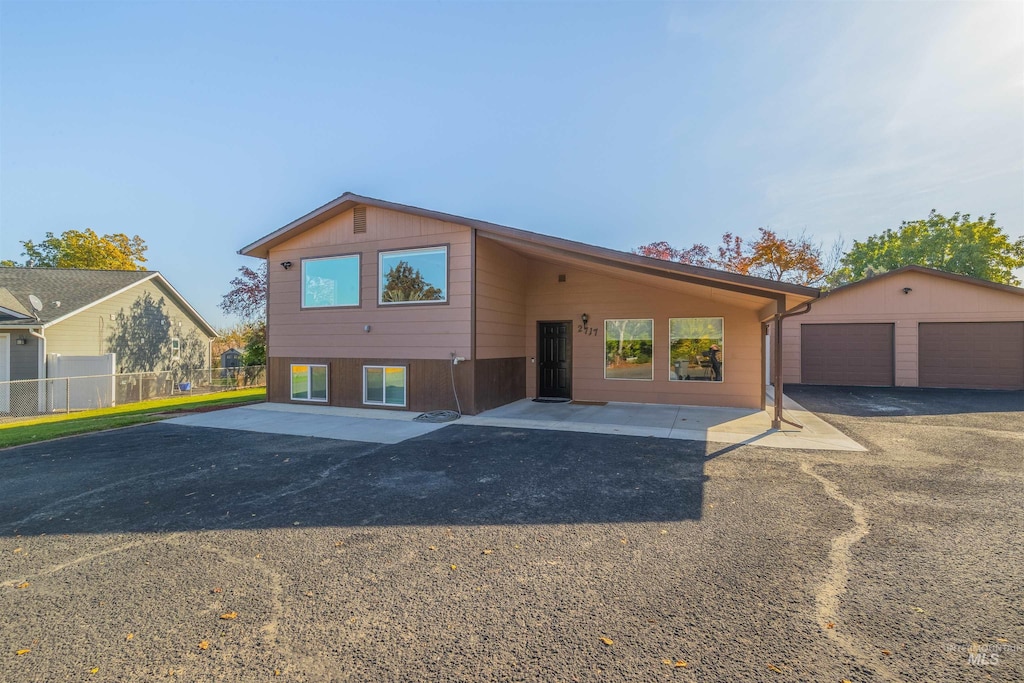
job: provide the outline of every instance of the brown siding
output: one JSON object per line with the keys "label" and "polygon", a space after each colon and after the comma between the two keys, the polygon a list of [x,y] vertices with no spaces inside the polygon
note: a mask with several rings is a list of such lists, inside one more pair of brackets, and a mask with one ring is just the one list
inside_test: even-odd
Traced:
{"label": "brown siding", "polygon": [[893,324],[878,324],[827,324],[801,325],[803,355],[801,372],[805,384],[864,386],[893,386]]}
{"label": "brown siding", "polygon": [[473,413],[488,410],[526,397],[526,358],[521,357],[477,360],[475,364],[475,402]]}
{"label": "brown siding", "polygon": [[[367,206],[367,233],[353,233],[353,211],[342,213],[272,249],[268,260],[269,294],[268,309],[270,357],[369,358],[385,353],[389,358],[449,360],[451,352],[470,358],[471,231],[464,226]],[[390,307],[378,305],[378,251],[448,245],[449,251],[448,303]],[[361,289],[359,308],[301,310],[301,258],[360,253]],[[288,271],[279,265],[289,260],[294,264]],[[363,331],[366,325],[372,326],[369,333]]]}
{"label": "brown siding", "polygon": [[[338,358],[305,356],[307,357],[272,357],[268,359],[268,401],[275,402],[320,405],[324,403],[304,401],[292,401],[290,397],[290,365],[295,364],[319,364],[328,366],[328,405],[344,407],[377,408],[384,410],[406,410],[420,412],[435,410],[456,410],[457,406],[452,387],[452,371],[462,409],[467,415],[472,413],[474,404],[473,369],[471,361],[453,367],[449,360],[383,358]],[[368,406],[362,402],[363,365],[406,366],[407,400],[408,405],[405,409],[380,406]]]}
{"label": "brown siding", "polygon": [[920,350],[920,387],[931,387],[1005,389],[1024,389],[1024,322],[995,322],[991,323],[922,323],[919,330]]}
{"label": "brown siding", "polygon": [[[757,312],[765,303],[763,299],[747,298],[702,286],[669,283],[656,278],[624,279],[616,269],[587,269],[554,264],[543,261],[531,261],[526,295],[527,309],[523,338],[527,358],[536,358],[537,320],[573,320],[573,350],[572,385],[573,399],[581,400],[703,405],[760,408],[763,387],[761,383],[761,327]],[[669,381],[669,342],[668,319],[683,317],[724,317],[724,382],[687,382]],[[654,318],[654,381],[610,380],[604,378],[604,320],[616,318]],[[526,367],[527,396],[536,396],[537,365],[528,361]],[[600,328],[597,335],[589,335],[580,329],[582,313],[588,313],[590,326]],[[565,282],[558,282],[560,273],[566,275]]]}
{"label": "brown siding", "polygon": [[522,338],[526,315],[526,279],[528,271],[528,261],[521,255],[489,239],[481,238],[477,240],[476,272],[477,280],[476,307],[477,359],[496,359],[520,356],[524,353]]}
{"label": "brown siding", "polygon": [[[47,339],[46,352],[52,354],[92,356],[109,353],[107,339],[115,330],[113,317],[123,310],[127,314],[136,300],[148,293],[156,301],[163,300],[165,314],[170,318],[173,328],[172,336],[181,337],[194,329],[202,339],[209,339],[205,330],[197,326],[188,313],[177,305],[171,296],[153,281],[145,281],[116,296],[101,302],[47,328],[45,334]],[[209,345],[207,345],[206,366],[210,366]]]}

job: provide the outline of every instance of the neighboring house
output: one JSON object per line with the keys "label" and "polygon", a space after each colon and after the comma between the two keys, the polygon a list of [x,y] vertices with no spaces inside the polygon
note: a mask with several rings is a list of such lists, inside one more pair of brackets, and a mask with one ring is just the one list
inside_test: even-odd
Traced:
{"label": "neighboring house", "polygon": [[764,322],[819,295],[815,289],[654,259],[348,193],[240,250],[241,254],[268,259],[268,397],[270,401],[392,408],[418,411],[459,408],[471,414],[526,397],[602,402],[607,401],[711,405],[757,408],[764,406]]}
{"label": "neighboring house", "polygon": [[1011,389],[1024,389],[1024,289],[918,266],[908,266],[837,288],[814,303],[809,313],[788,319],[782,346],[785,382],[806,384]]}
{"label": "neighboring house", "polygon": [[[210,367],[210,343],[217,333],[157,271],[110,271],[66,269],[0,267],[0,382],[53,377],[54,368],[47,367],[58,353],[62,357],[97,357],[114,353],[115,372],[150,372],[184,367],[206,368]],[[5,387],[0,393],[0,412],[9,411],[10,396]]]}

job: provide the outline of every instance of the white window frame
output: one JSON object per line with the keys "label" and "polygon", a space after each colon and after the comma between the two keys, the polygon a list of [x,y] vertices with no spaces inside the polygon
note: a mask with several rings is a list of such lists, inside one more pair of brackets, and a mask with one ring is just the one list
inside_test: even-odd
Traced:
{"label": "white window frame", "polygon": [[[362,290],[361,273],[361,253],[352,253],[350,254],[338,254],[329,256],[305,258],[301,259],[300,271],[300,308],[306,310],[334,308],[357,308],[361,306],[361,294]],[[356,265],[356,303],[349,304],[307,305],[306,300],[306,267],[308,262],[325,261],[341,261],[355,259]]]}
{"label": "white window frame", "polygon": [[[326,403],[329,401],[330,389],[330,380],[329,365],[320,363],[295,363],[290,365],[289,387],[290,391],[290,400],[307,402]],[[312,398],[312,368],[324,368],[325,374],[325,398]],[[307,383],[307,398],[296,398],[294,390],[295,367],[306,367]]]}
{"label": "white window frame", "polygon": [[[362,374],[363,390],[363,404],[367,405],[403,408],[407,407],[408,403],[408,366],[364,365]],[[403,401],[401,404],[387,403],[387,369],[401,369],[403,378]],[[383,390],[383,401],[372,401],[368,399],[367,392],[367,369],[378,369],[382,370]]]}
{"label": "white window frame", "polygon": [[172,337],[170,341],[171,351],[171,360],[179,360],[181,353],[181,343],[179,337]]}
{"label": "white window frame", "polygon": [[[377,276],[378,306],[388,306],[444,304],[449,302],[448,291],[450,280],[450,262],[448,245],[428,246],[430,247],[382,251],[378,253],[378,272]],[[398,255],[432,253],[430,252],[440,252],[444,254],[445,264],[444,298],[440,299],[412,301],[401,301],[387,302],[383,301],[384,285],[384,258]]]}

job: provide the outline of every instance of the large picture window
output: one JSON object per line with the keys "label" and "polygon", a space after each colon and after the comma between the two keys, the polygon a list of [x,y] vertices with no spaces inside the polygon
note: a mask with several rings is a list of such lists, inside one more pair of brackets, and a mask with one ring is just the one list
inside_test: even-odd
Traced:
{"label": "large picture window", "polygon": [[328,370],[327,365],[291,365],[291,400],[327,402]]}
{"label": "large picture window", "polygon": [[613,319],[605,321],[605,345],[606,349],[605,372],[605,379],[653,380],[653,319]]}
{"label": "large picture window", "polygon": [[401,407],[406,406],[406,367],[364,366],[364,392],[363,403],[373,405],[383,405]]}
{"label": "large picture window", "polygon": [[379,288],[379,303],[383,305],[394,304],[414,304],[447,302],[448,262],[448,247],[433,247],[428,248],[398,251],[381,252],[379,258],[380,283]]}
{"label": "large picture window", "polygon": [[323,258],[307,259],[302,260],[302,308],[358,306],[360,302],[359,295],[360,255],[348,255]]}
{"label": "large picture window", "polygon": [[699,317],[697,318],[673,318],[669,320],[669,331],[670,359],[669,380],[674,381],[723,381],[724,374],[724,320],[719,317]]}

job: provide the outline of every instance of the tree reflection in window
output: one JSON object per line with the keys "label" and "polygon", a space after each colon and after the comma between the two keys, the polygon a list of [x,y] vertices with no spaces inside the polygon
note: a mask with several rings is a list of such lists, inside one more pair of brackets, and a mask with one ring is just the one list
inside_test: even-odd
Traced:
{"label": "tree reflection in window", "polygon": [[407,261],[403,260],[388,270],[385,276],[385,285],[382,295],[382,301],[387,303],[423,301],[436,301],[443,300],[443,292],[440,288],[430,285],[424,278],[420,270],[413,268]]}
{"label": "tree reflection in window", "polygon": [[427,248],[380,253],[379,265],[380,281],[379,304],[447,302],[447,247],[431,247]]}

